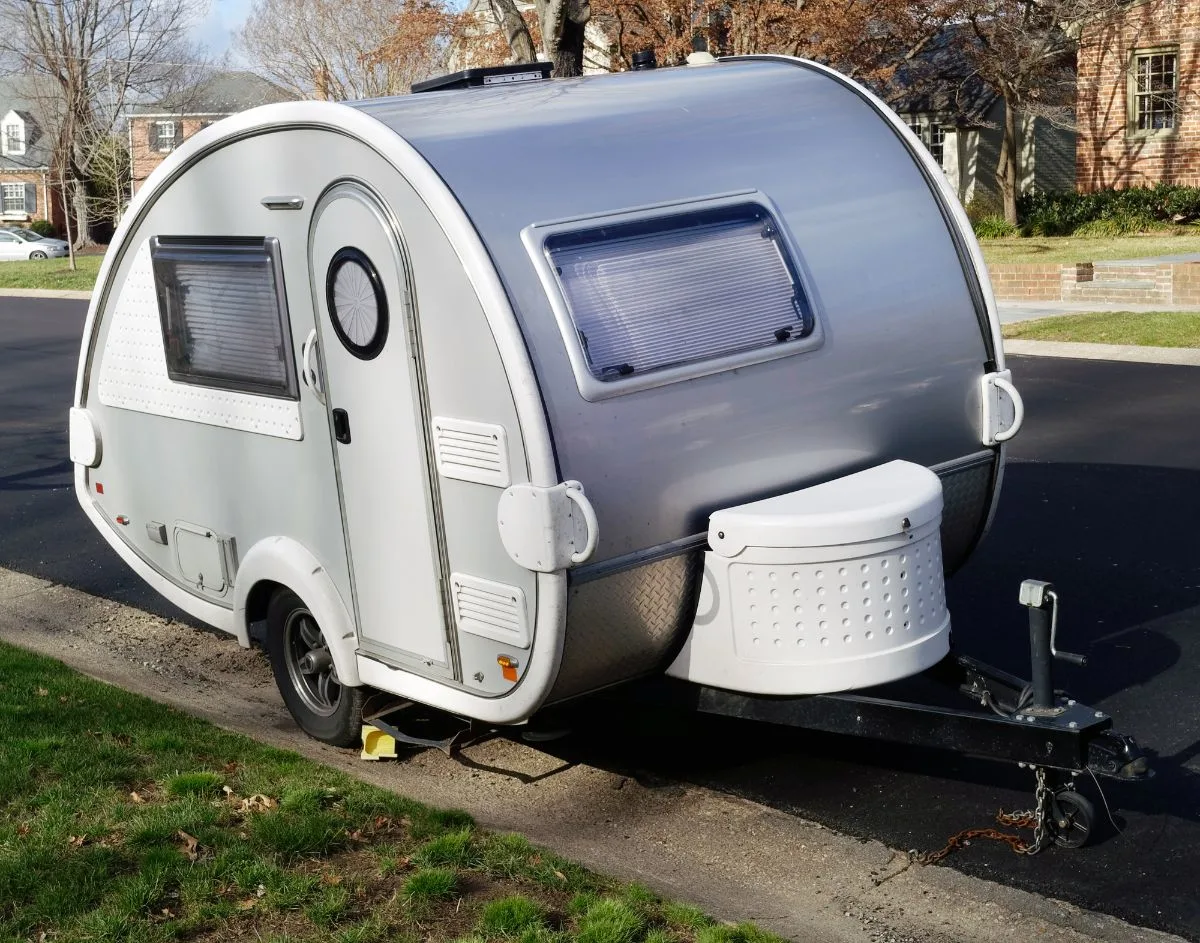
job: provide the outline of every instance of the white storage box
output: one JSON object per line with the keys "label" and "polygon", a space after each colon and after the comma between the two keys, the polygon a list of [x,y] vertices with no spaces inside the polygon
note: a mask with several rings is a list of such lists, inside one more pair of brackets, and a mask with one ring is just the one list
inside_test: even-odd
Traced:
{"label": "white storage box", "polygon": [[939,661],[949,650],[950,618],[946,607],[939,531],[942,508],[941,482],[933,472],[909,462],[895,461],[856,474],[788,494],[716,512],[710,516],[709,543],[697,615],[685,646],[667,673],[679,678],[744,693],[788,695],[816,694],[864,688],[916,674]]}

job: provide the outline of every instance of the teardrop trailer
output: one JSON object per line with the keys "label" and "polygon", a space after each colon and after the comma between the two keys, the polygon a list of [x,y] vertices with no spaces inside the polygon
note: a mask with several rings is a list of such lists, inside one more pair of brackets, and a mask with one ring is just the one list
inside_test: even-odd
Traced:
{"label": "teardrop trailer", "polygon": [[[520,726],[558,706],[637,679],[656,678],[655,696],[701,711],[965,751],[1060,773],[1067,785],[1042,788],[1048,828],[1066,845],[1088,835],[1090,812],[1065,773],[1144,777],[1147,763],[1108,717],[1053,690],[1053,587],[1027,582],[1033,679],[1029,684],[951,651],[944,582],[981,540],[997,501],[1007,440],[1018,431],[1024,410],[1005,365],[986,270],[968,224],[936,165],[900,120],[863,88],[818,64],[757,55],[692,66],[559,81],[530,66],[471,71],[403,99],[273,104],[223,120],[189,139],[154,173],[132,203],[103,265],[86,324],[69,436],[79,502],[104,537],[136,572],[185,612],[250,644],[251,625],[266,622],[266,647],[285,703],[305,732],[336,745],[357,741],[366,691],[386,692],[398,701],[371,721],[406,740],[399,705],[416,702],[463,720],[464,729]],[[866,689],[924,673],[968,695],[960,709],[886,698]]]}

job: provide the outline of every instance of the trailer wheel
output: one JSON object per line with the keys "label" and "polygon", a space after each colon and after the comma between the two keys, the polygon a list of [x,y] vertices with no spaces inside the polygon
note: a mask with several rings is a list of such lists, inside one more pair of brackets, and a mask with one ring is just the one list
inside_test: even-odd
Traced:
{"label": "trailer wheel", "polygon": [[1050,827],[1055,843],[1062,847],[1076,849],[1084,846],[1090,837],[1095,816],[1095,809],[1092,802],[1073,788],[1065,788],[1055,793],[1051,801],[1050,816]]}
{"label": "trailer wheel", "polygon": [[320,627],[306,604],[292,590],[280,589],[272,596],[267,612],[267,650],[275,679],[286,706],[301,729],[314,738],[336,746],[351,746],[359,741],[365,689],[342,685],[338,680],[330,651]]}

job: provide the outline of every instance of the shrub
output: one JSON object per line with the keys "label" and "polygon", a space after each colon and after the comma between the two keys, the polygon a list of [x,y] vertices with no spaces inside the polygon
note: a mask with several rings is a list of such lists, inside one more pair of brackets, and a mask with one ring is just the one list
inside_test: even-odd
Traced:
{"label": "shrub", "polygon": [[45,237],[54,237],[56,234],[54,226],[48,221],[43,219],[36,219],[29,224],[28,228],[39,235]]}
{"label": "shrub", "polygon": [[978,238],[1002,238],[1017,235],[1017,227],[1010,223],[1002,216],[985,216],[973,222],[973,229]]}
{"label": "shrub", "polygon": [[1100,236],[1125,235],[1188,223],[1200,218],[1200,188],[1161,183],[1154,186],[1103,190],[1087,193],[1068,191],[1037,192],[1021,196],[1017,202],[1023,234],[1041,236],[1086,235]]}

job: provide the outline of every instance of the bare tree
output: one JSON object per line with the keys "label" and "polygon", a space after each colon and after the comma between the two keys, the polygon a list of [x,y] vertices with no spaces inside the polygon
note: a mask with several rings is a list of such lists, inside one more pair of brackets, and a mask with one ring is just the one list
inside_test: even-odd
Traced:
{"label": "bare tree", "polygon": [[964,0],[960,18],[967,28],[958,31],[965,55],[971,60],[979,76],[1004,102],[1004,123],[996,176],[1007,221],[1017,223],[1016,201],[1019,175],[1018,128],[1019,116],[1041,117],[1061,127],[1073,127],[1076,96],[1075,55],[1080,24],[1112,15],[1123,6],[1123,0]]}
{"label": "bare tree", "polygon": [[395,36],[397,19],[408,14],[410,23],[422,17],[427,23],[446,8],[436,3],[409,2],[390,0],[257,0],[237,40],[244,55],[276,82],[302,95],[335,100],[361,99],[406,93],[413,78],[412,43],[406,46],[404,57],[394,60],[380,54],[380,45]]}
{"label": "bare tree", "polygon": [[186,36],[206,6],[193,0],[0,0],[0,56],[23,72],[49,79],[43,84],[42,119],[52,125],[57,144],[56,173],[65,189],[63,194],[68,214],[74,216],[74,238],[80,245],[90,240],[91,228],[89,198],[96,164],[129,104],[140,97],[154,97],[196,68],[202,56]]}

